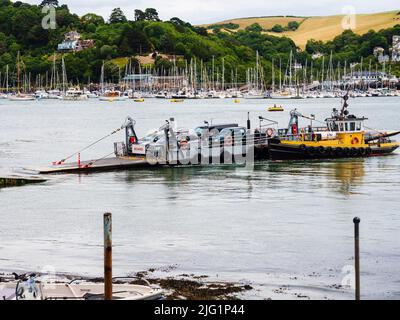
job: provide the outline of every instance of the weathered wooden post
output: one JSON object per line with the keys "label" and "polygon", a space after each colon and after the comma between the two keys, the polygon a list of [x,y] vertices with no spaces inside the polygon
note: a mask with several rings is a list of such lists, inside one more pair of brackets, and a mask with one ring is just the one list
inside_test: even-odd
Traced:
{"label": "weathered wooden post", "polygon": [[356,300],[360,300],[360,258],[359,237],[359,225],[361,221],[359,217],[355,217],[353,221],[354,222],[355,232],[355,298]]}
{"label": "weathered wooden post", "polygon": [[104,288],[105,300],[112,300],[112,213],[105,213],[104,216]]}

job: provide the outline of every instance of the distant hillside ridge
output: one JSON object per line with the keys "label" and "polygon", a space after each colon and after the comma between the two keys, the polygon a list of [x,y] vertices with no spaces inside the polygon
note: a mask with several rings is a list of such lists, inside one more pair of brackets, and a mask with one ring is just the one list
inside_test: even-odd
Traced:
{"label": "distant hillside ridge", "polygon": [[[249,17],[236,19],[232,19],[214,23],[203,25],[203,27],[208,27],[218,25],[224,25],[231,24],[238,25],[237,30],[245,29],[253,24],[257,23],[263,28],[265,33],[277,36],[285,36],[291,39],[301,48],[305,48],[307,41],[311,39],[324,41],[325,42],[333,39],[344,31],[342,22],[346,15],[314,16],[307,17],[286,15],[288,16],[277,16]],[[368,14],[357,14],[355,17],[355,26],[352,30],[356,33],[361,35],[371,30],[378,31],[382,29],[391,28],[400,23],[400,10]],[[293,31],[284,30],[281,32],[271,32],[275,25],[279,25],[285,28],[291,22],[297,22],[299,25],[297,30]]]}

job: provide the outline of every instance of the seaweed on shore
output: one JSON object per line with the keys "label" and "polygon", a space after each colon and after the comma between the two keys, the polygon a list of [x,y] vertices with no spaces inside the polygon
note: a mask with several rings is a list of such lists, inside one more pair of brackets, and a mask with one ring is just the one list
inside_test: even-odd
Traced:
{"label": "seaweed on shore", "polygon": [[221,282],[203,281],[209,277],[205,275],[184,274],[179,276],[179,278],[174,277],[160,278],[156,278],[148,277],[150,270],[148,271],[140,272],[136,273],[137,280],[130,282],[132,284],[140,284],[144,279],[153,285],[157,285],[158,286],[166,291],[166,299],[169,300],[239,300],[237,295],[245,291],[248,291],[254,289],[249,285],[244,285],[227,282]]}

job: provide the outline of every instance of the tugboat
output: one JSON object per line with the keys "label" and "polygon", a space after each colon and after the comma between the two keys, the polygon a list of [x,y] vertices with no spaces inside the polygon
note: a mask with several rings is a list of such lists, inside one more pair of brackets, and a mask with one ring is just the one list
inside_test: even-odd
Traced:
{"label": "tugboat", "polygon": [[[351,114],[347,111],[349,97],[347,93],[343,98],[344,102],[341,110],[333,109],[332,117],[325,120],[326,127],[312,127],[312,121],[316,121],[314,116],[308,117],[303,115],[296,110],[291,111],[291,116],[288,128],[278,130],[277,137],[269,140],[269,152],[271,160],[293,160],[324,159],[345,158],[366,157],[390,154],[400,147],[400,143],[391,141],[390,137],[400,134],[400,131],[394,132],[366,131],[364,125],[367,118],[363,117],[361,118]],[[306,128],[299,128],[299,117],[311,120],[311,125]]]}

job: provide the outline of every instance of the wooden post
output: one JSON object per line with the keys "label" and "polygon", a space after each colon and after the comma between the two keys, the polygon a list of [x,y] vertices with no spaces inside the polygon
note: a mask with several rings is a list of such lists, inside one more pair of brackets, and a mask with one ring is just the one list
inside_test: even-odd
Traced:
{"label": "wooden post", "polygon": [[356,300],[360,300],[360,258],[359,237],[359,225],[361,221],[360,218],[356,217],[353,221],[354,222],[355,232],[355,298]]}
{"label": "wooden post", "polygon": [[112,213],[105,213],[104,216],[104,290],[105,300],[112,300]]}

